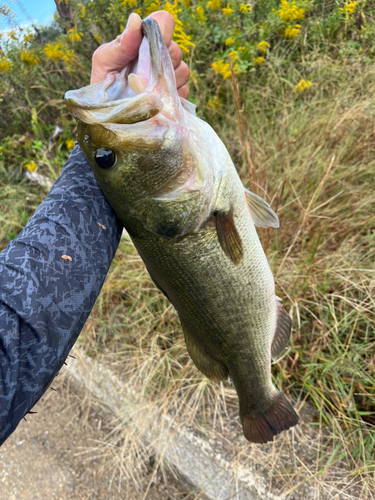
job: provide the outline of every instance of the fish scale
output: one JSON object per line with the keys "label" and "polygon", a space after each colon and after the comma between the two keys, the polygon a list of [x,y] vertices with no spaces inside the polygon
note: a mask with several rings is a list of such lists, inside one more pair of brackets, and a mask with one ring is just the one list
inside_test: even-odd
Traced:
{"label": "fish scale", "polygon": [[[115,211],[129,233],[155,284],[167,297],[178,311],[188,351],[198,369],[206,376],[217,381],[231,377],[239,397],[240,415],[245,437],[251,442],[264,443],[273,439],[276,434],[298,423],[298,416],[285,398],[273,385],[271,374],[271,357],[276,358],[287,346],[291,329],[291,320],[275,295],[273,277],[254,225],[262,227],[278,227],[278,218],[266,202],[244,188],[226,148],[212,128],[196,116],[193,105],[178,97],[172,63],[156,22],[148,17],[142,22],[144,38],[139,51],[140,63],[136,61],[119,73],[112,73],[101,85],[95,84],[66,94],[67,103],[78,121],[78,141],[93,169],[94,174]],[[103,94],[109,100],[103,103]]]}

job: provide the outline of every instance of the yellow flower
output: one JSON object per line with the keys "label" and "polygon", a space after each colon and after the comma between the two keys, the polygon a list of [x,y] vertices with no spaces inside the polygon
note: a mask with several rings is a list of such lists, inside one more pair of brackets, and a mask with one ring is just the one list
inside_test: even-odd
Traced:
{"label": "yellow flower", "polygon": [[229,57],[232,57],[230,58],[234,61],[238,59],[238,52],[235,50],[232,51],[228,53]]}
{"label": "yellow flower", "polygon": [[0,56],[0,72],[2,72],[6,73],[11,71],[12,69],[13,64],[12,61],[6,59],[4,56]]}
{"label": "yellow flower", "polygon": [[302,92],[306,90],[313,85],[311,81],[306,81],[302,79],[302,80],[298,81],[300,82],[295,86],[295,91],[298,92]]}
{"label": "yellow flower", "polygon": [[219,10],[221,6],[221,0],[212,0],[207,3],[207,7],[210,7],[212,11],[217,10]]}
{"label": "yellow flower", "polygon": [[[211,68],[213,69],[215,73],[220,74],[222,75],[224,79],[228,79],[231,78],[231,72],[229,63],[225,63],[223,59],[219,60],[218,60],[211,64]],[[241,72],[241,71],[237,64],[236,63],[233,67],[233,70],[236,75],[237,74]]]}
{"label": "yellow flower", "polygon": [[346,2],[343,9],[340,9],[341,12],[342,10],[345,14],[349,15],[353,13],[355,11],[357,2],[355,1],[349,1],[347,4]]}
{"label": "yellow flower", "polygon": [[123,0],[123,2],[121,4],[122,7],[130,6],[128,7],[133,8],[137,6],[137,0]]}
{"label": "yellow flower", "polygon": [[75,53],[74,50],[66,50],[62,57],[65,63],[71,62],[75,57]]}
{"label": "yellow flower", "polygon": [[256,65],[262,65],[264,63],[265,59],[264,57],[256,57],[258,58],[254,58],[253,61]]}
{"label": "yellow flower", "polygon": [[85,6],[84,6],[80,3],[78,3],[77,6],[81,8],[80,9],[79,14],[78,14],[81,19],[85,19],[86,18],[87,10]]}
{"label": "yellow flower", "polygon": [[175,22],[174,34],[173,38],[180,47],[183,52],[189,52],[190,48],[196,46],[191,40],[191,36],[187,35],[184,31],[184,26],[182,22],[178,17],[178,14],[182,11],[178,7],[177,2],[174,4],[172,4],[167,0],[162,10],[168,11],[173,17]]}
{"label": "yellow flower", "polygon": [[300,20],[304,19],[305,15],[305,9],[298,7],[294,1],[288,2],[288,0],[281,0],[281,7],[278,12],[279,16],[283,21],[287,22],[295,20]]}
{"label": "yellow flower", "polygon": [[233,45],[234,44],[234,40],[230,37],[226,39],[225,44],[227,46]]}
{"label": "yellow flower", "polygon": [[198,20],[203,24],[206,20],[205,12],[203,7],[201,6],[197,6],[195,10],[198,15]]}
{"label": "yellow flower", "polygon": [[64,55],[64,53],[62,49],[64,48],[62,44],[56,43],[49,43],[45,46],[44,51],[48,59],[50,59],[55,62],[59,59],[63,59]]}
{"label": "yellow flower", "polygon": [[184,0],[184,7],[187,9],[189,9],[191,5],[191,0]]}
{"label": "yellow flower", "polygon": [[229,4],[227,4],[227,6],[222,9],[222,11],[226,17],[229,17],[234,11],[234,10],[230,8]]}
{"label": "yellow flower", "polygon": [[145,10],[145,16],[147,16],[156,11],[160,10],[160,4],[159,0],[154,0]]}
{"label": "yellow flower", "polygon": [[12,40],[17,41],[18,41],[18,36],[15,30],[13,29],[9,32],[9,36]]}
{"label": "yellow flower", "polygon": [[75,143],[74,139],[69,139],[65,141],[66,147],[70,150],[74,148],[75,144]]}
{"label": "yellow flower", "polygon": [[266,41],[261,41],[258,45],[258,49],[265,54],[267,53],[267,49],[271,48],[270,47],[270,44]]}
{"label": "yellow flower", "polygon": [[252,7],[248,4],[245,4],[241,3],[240,6],[240,12],[243,13],[250,13],[252,11]]}
{"label": "yellow flower", "polygon": [[301,25],[296,24],[294,27],[290,25],[285,29],[284,34],[285,38],[289,39],[293,39],[294,38],[299,34],[301,29]]}
{"label": "yellow flower", "polygon": [[27,33],[23,35],[23,42],[26,44],[30,42],[35,39],[35,34],[29,29],[27,29],[26,32]]}
{"label": "yellow flower", "polygon": [[211,64],[211,66],[215,73],[220,74],[226,79],[228,79],[231,77],[231,73],[229,63],[224,63],[223,59],[219,60],[218,60]]}
{"label": "yellow flower", "polygon": [[75,25],[73,29],[68,30],[69,39],[73,42],[78,42],[82,39],[83,35],[83,33],[77,31],[77,26]]}
{"label": "yellow flower", "polygon": [[69,73],[76,71],[75,57],[75,53],[74,50],[66,50],[62,58],[64,62],[65,66]]}
{"label": "yellow flower", "polygon": [[32,161],[26,164],[25,163],[25,168],[26,168],[31,172],[33,172],[38,168],[36,163],[32,160]]}
{"label": "yellow flower", "polygon": [[35,55],[34,51],[30,50],[22,50],[20,56],[21,61],[32,66],[37,65],[40,61],[40,59]]}
{"label": "yellow flower", "polygon": [[75,57],[75,53],[74,50],[66,50],[65,54],[64,55],[64,59],[73,59]]}
{"label": "yellow flower", "polygon": [[207,107],[213,110],[216,110],[220,108],[221,106],[221,102],[219,98],[219,97],[216,96],[211,99],[209,99],[207,103]]}

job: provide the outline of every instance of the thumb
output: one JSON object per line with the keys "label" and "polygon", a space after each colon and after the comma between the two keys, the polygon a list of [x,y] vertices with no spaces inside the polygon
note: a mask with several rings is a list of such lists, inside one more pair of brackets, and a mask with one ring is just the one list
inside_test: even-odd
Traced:
{"label": "thumb", "polygon": [[104,80],[107,74],[113,71],[120,71],[132,60],[137,57],[142,38],[141,19],[138,14],[132,13],[129,18],[124,32],[111,42],[102,45],[93,53],[92,66],[91,83],[99,82]]}

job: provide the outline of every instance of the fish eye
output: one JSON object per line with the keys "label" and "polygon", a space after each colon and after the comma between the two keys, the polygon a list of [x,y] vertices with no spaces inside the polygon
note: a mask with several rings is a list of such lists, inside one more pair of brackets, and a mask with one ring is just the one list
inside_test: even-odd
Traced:
{"label": "fish eye", "polygon": [[110,149],[106,148],[100,148],[95,151],[94,156],[96,162],[98,166],[102,169],[109,169],[115,165],[116,161],[116,156],[114,152]]}

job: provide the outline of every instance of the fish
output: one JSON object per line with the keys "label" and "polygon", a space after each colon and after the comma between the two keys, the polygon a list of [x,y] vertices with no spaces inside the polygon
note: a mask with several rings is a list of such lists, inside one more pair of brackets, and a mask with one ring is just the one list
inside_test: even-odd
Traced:
{"label": "fish", "polygon": [[231,378],[239,398],[239,412],[245,438],[250,442],[261,443],[272,441],[277,434],[298,424],[298,415],[283,394],[276,389],[272,381],[271,370],[272,359],[277,359],[289,344],[292,322],[275,293],[274,279],[255,227],[279,227],[278,217],[265,200],[244,188],[226,147],[209,124],[197,117],[194,104],[178,96],[172,62],[157,23],[151,17],[142,21],[143,38],[137,58],[120,71],[109,73],[104,81],[65,93],[67,105],[77,120],[78,142],[85,155],[102,190],[133,241],[154,283],[175,307],[181,323],[188,352],[199,371],[213,381],[223,381]]}

